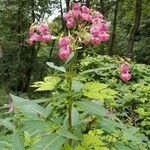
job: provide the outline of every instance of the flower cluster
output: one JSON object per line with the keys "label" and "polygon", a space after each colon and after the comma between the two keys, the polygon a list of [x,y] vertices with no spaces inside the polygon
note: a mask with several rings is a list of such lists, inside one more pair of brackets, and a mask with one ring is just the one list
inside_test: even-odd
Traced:
{"label": "flower cluster", "polygon": [[85,6],[83,6],[81,7],[78,3],[74,3],[72,7],[72,10],[69,11],[65,14],[64,19],[65,19],[67,28],[70,29],[74,28],[78,25],[76,24],[84,24],[86,25],[88,30],[87,30],[82,39],[82,42],[87,45],[87,44],[98,45],[102,42],[105,42],[109,40],[110,35],[108,34],[108,30],[109,28],[107,22],[105,21],[103,16],[100,12],[90,9]]}
{"label": "flower cluster", "polygon": [[63,61],[64,61],[68,58],[71,53],[72,50],[69,44],[70,44],[70,40],[71,41],[69,37],[66,36],[66,37],[61,38],[58,43],[59,49],[60,47],[59,54],[59,58]]}
{"label": "flower cluster", "polygon": [[130,68],[128,64],[123,64],[120,66],[120,70],[121,74],[120,77],[122,81],[127,82],[131,79]]}
{"label": "flower cluster", "polygon": [[40,25],[31,27],[30,31],[29,32],[29,39],[27,41],[29,45],[33,45],[34,42],[49,42],[50,41],[52,37],[49,33],[49,30],[48,25],[44,24],[42,24]]}

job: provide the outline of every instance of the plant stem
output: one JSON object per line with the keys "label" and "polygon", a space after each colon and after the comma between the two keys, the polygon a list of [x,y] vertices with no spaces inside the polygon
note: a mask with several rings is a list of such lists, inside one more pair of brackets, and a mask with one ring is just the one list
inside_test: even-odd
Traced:
{"label": "plant stem", "polygon": [[[72,127],[72,103],[73,105],[72,100],[70,95],[68,98],[68,123],[70,131]],[[69,76],[68,81],[69,87],[69,91],[71,91],[72,85],[72,78],[73,77]]]}
{"label": "plant stem", "polygon": [[[71,131],[72,125],[72,104],[73,106],[72,96],[70,96],[72,95],[68,96],[68,123],[70,131]],[[67,83],[68,81],[68,87],[71,94],[72,88],[72,78],[74,70],[73,62],[71,62],[69,67],[68,76]]]}

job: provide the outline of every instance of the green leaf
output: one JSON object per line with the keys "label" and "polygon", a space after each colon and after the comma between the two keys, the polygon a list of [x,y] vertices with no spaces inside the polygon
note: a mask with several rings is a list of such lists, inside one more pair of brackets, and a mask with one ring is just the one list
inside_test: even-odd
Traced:
{"label": "green leaf", "polygon": [[66,140],[66,139],[56,134],[51,134],[43,137],[37,142],[32,146],[30,150],[59,150],[65,142]]}
{"label": "green leaf", "polygon": [[95,99],[102,100],[102,101],[106,99],[110,99],[114,98],[115,94],[117,93],[116,91],[109,88],[108,89],[108,85],[102,83],[96,82],[90,82],[86,83],[83,87],[83,92],[84,96],[86,96],[90,98]]}
{"label": "green leaf", "polygon": [[56,85],[60,82],[61,78],[56,76],[52,76],[50,77],[46,77],[45,76],[44,81],[39,81],[34,83],[31,87],[35,87],[38,88],[34,91],[50,91],[54,89]]}
{"label": "green leaf", "polygon": [[71,61],[71,60],[74,56],[75,53],[73,51],[69,56],[65,63],[66,64]]}
{"label": "green leaf", "polygon": [[1,141],[0,139],[0,149],[3,150],[10,150],[11,146],[11,144],[5,141]]}
{"label": "green leaf", "polygon": [[112,131],[113,133],[117,131],[115,125],[115,123],[113,122],[116,122],[109,119],[102,119],[100,122],[101,127],[106,131],[111,133]]}
{"label": "green leaf", "polygon": [[52,62],[46,62],[47,65],[52,68],[59,71],[66,73],[66,69],[63,67],[59,67],[53,64],[55,63]]}
{"label": "green leaf", "polygon": [[15,126],[13,122],[11,122],[9,118],[5,119],[0,119],[0,125],[1,125],[8,129],[9,130],[14,130],[15,128]]}
{"label": "green leaf", "polygon": [[123,135],[126,139],[130,141],[131,139],[131,141],[134,140],[139,140],[135,137],[137,136],[133,136],[139,131],[139,128],[138,128],[133,127],[129,128],[125,130],[124,129]]}
{"label": "green leaf", "polygon": [[59,135],[66,138],[71,139],[78,140],[78,138],[76,137],[70,132],[66,129],[63,128],[63,129],[58,130],[57,133]]}
{"label": "green leaf", "polygon": [[91,114],[94,114],[100,116],[105,116],[107,112],[107,111],[100,103],[96,103],[93,101],[89,101],[91,102],[78,102],[79,107],[80,107],[86,111],[87,112]]}
{"label": "green leaf", "polygon": [[21,128],[25,131],[29,132],[31,134],[29,135],[34,135],[42,133],[45,131],[47,131],[51,125],[51,123],[49,123],[43,120],[33,119],[35,120],[31,120],[25,121],[21,124],[23,124],[23,128]]}
{"label": "green leaf", "polygon": [[78,125],[79,123],[79,114],[76,108],[74,106],[72,109],[72,126]]}
{"label": "green leaf", "polygon": [[24,145],[22,137],[17,133],[15,133],[13,134],[12,143],[12,149],[15,150],[24,150]]}
{"label": "green leaf", "polygon": [[118,150],[134,150],[124,144],[120,142],[117,142],[115,145],[115,146],[117,149]]}
{"label": "green leaf", "polygon": [[45,109],[41,106],[38,104],[32,102],[34,101],[30,102],[30,100],[21,98],[13,95],[11,95],[12,98],[14,102],[14,105],[19,108],[22,113],[29,115],[33,117],[37,117],[42,116],[46,118],[47,116],[47,110]]}

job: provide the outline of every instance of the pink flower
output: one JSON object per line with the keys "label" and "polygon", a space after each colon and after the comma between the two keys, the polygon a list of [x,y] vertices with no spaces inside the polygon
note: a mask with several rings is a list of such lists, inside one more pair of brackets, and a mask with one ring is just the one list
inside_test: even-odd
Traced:
{"label": "pink flower", "polygon": [[110,36],[109,34],[105,32],[101,32],[98,36],[102,42],[105,42],[109,40]]}
{"label": "pink flower", "polygon": [[103,20],[104,16],[98,11],[97,10],[96,15],[96,16],[94,17],[99,18]]}
{"label": "pink flower", "polygon": [[14,106],[11,102],[10,104],[7,104],[9,114],[10,113],[14,111]]}
{"label": "pink flower", "polygon": [[41,32],[41,34],[46,34],[44,35],[48,34],[49,30],[48,25],[42,24],[38,27],[39,32]]}
{"label": "pink flower", "polygon": [[103,22],[103,19],[98,18],[94,18],[93,20],[92,18],[92,24],[95,25],[99,24]]}
{"label": "pink flower", "polygon": [[67,28],[70,28],[68,29],[75,27],[76,23],[75,25],[75,21],[74,18],[69,18],[71,19],[67,20],[67,25],[66,23]]}
{"label": "pink flower", "polygon": [[33,33],[27,41],[29,45],[33,45],[33,42],[36,42],[41,41],[41,37],[36,33],[34,33],[34,35]]}
{"label": "pink flower", "polygon": [[29,36],[32,36],[34,34],[34,30],[30,30],[29,32]]}
{"label": "pink flower", "polygon": [[72,11],[72,15],[74,18],[78,18],[80,14],[80,12],[78,11],[73,11],[75,10]]}
{"label": "pink flower", "polygon": [[107,24],[106,23],[102,23],[101,25],[100,23],[100,31],[104,31],[107,32],[109,28]]}
{"label": "pink flower", "polygon": [[80,13],[81,9],[79,3],[74,3],[72,7],[72,10],[77,11],[79,11]]}
{"label": "pink flower", "polygon": [[130,75],[127,71],[127,73],[122,73],[120,77],[122,81],[127,82],[131,79],[131,73]]}
{"label": "pink flower", "polygon": [[66,36],[66,37],[61,38],[58,43],[59,48],[67,47],[68,46],[70,42],[70,38]]}
{"label": "pink flower", "polygon": [[49,35],[42,35],[41,40],[43,42],[49,42],[51,39],[52,38],[51,35],[47,34]]}
{"label": "pink flower", "polygon": [[98,36],[100,32],[99,26],[92,26],[90,29],[90,33],[95,36]]}
{"label": "pink flower", "polygon": [[64,15],[64,19],[67,21],[74,16],[72,16],[72,11],[70,10],[71,11],[67,11],[69,12]]}
{"label": "pink flower", "polygon": [[93,45],[99,45],[101,42],[100,38],[96,37],[92,37],[91,42]]}
{"label": "pink flower", "polygon": [[120,67],[120,69],[121,73],[125,73],[124,74],[129,72],[130,70],[129,65],[125,64],[122,64]]}
{"label": "pink flower", "polygon": [[71,53],[71,48],[68,46],[65,48],[60,49],[59,54],[58,53],[59,58],[63,61],[67,60],[69,56]]}
{"label": "pink flower", "polygon": [[83,21],[90,21],[90,17],[89,14],[85,13],[83,13],[80,15],[80,19]]}
{"label": "pink flower", "polygon": [[85,6],[82,6],[82,12],[88,14],[90,14],[90,9]]}

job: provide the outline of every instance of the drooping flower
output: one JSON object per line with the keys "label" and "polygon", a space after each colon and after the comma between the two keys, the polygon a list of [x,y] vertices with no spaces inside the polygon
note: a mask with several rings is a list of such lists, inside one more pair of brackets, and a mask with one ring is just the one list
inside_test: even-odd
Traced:
{"label": "drooping flower", "polygon": [[122,81],[127,82],[131,79],[130,69],[129,65],[125,63],[126,64],[121,64],[120,69],[121,74],[120,77]]}
{"label": "drooping flower", "polygon": [[59,48],[67,47],[68,46],[70,42],[70,38],[66,36],[66,37],[61,38],[58,43]]}
{"label": "drooping flower", "polygon": [[90,14],[90,9],[85,6],[82,6],[82,13]]}
{"label": "drooping flower", "polygon": [[81,7],[80,7],[79,3],[74,3],[72,7],[72,10],[80,12],[81,11]]}
{"label": "drooping flower", "polygon": [[125,73],[124,74],[129,72],[130,70],[130,68],[128,64],[122,64],[120,67],[120,69],[121,73]]}
{"label": "drooping flower", "polygon": [[38,31],[42,34],[46,35],[49,34],[49,30],[48,25],[44,24],[42,24],[38,26]]}
{"label": "drooping flower", "polygon": [[67,21],[66,25],[68,29],[76,27],[75,26],[75,20],[73,18],[69,18],[71,19]]}
{"label": "drooping flower", "polygon": [[100,34],[98,36],[102,42],[105,42],[109,40],[110,36],[107,32],[100,32]]}
{"label": "drooping flower", "polygon": [[65,21],[67,21],[74,16],[72,16],[72,11],[71,10],[67,12],[64,16]]}
{"label": "drooping flower", "polygon": [[95,45],[99,45],[101,42],[100,38],[96,37],[92,37],[91,42],[91,44]]}
{"label": "drooping flower", "polygon": [[33,33],[27,41],[28,44],[32,46],[34,42],[38,42],[41,41],[40,35],[36,34],[38,33]]}
{"label": "drooping flower", "polygon": [[120,77],[122,81],[127,82],[131,79],[131,74],[127,72],[128,73],[122,73]]}
{"label": "drooping flower", "polygon": [[90,15],[86,13],[81,13],[80,18],[82,21],[90,21]]}
{"label": "drooping flower", "polygon": [[51,41],[52,37],[52,36],[48,34],[49,35],[42,35],[41,40],[43,42],[47,42]]}
{"label": "drooping flower", "polygon": [[99,24],[103,22],[103,19],[97,18],[93,18],[92,20],[92,24],[95,25]]}
{"label": "drooping flower", "polygon": [[109,27],[108,26],[106,23],[101,23],[99,26],[100,31],[103,31],[108,32]]}
{"label": "drooping flower", "polygon": [[95,17],[98,18],[102,19],[103,21],[104,17],[99,11],[96,11],[96,13]]}
{"label": "drooping flower", "polygon": [[60,49],[59,51],[59,55],[58,53],[59,58],[63,61],[67,60],[69,56],[71,53],[71,49],[68,45],[65,49],[65,47]]}
{"label": "drooping flower", "polygon": [[98,36],[100,32],[100,29],[98,25],[94,26],[93,25],[90,29],[90,33],[94,36]]}
{"label": "drooping flower", "polygon": [[49,29],[47,24],[42,24],[34,26],[34,28],[32,27],[30,28],[29,35],[29,39],[27,41],[28,44],[32,46],[34,43],[35,42],[47,42],[51,41],[52,37],[49,33]]}

